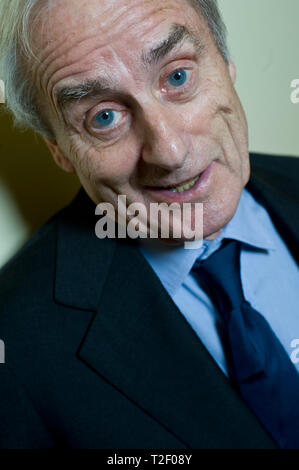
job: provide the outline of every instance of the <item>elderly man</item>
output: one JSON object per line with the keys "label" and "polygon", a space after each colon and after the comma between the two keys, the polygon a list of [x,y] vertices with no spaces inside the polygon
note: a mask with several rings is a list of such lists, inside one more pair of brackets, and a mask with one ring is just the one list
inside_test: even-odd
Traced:
{"label": "elderly man", "polygon": [[[1,0],[1,75],[6,85],[7,104],[18,122],[42,134],[57,164],[66,172],[76,172],[84,188],[73,202],[37,232],[18,255],[0,273],[0,331],[6,347],[6,360],[0,370],[0,447],[5,448],[299,448],[298,371],[290,358],[292,340],[299,330],[298,217],[298,159],[249,154],[245,113],[234,88],[235,70],[227,49],[224,26],[214,0],[47,0]],[[117,210],[118,196],[126,196],[127,204],[138,203],[149,209],[153,203],[179,204],[203,205],[203,243],[190,250],[185,247],[186,236],[174,237],[175,221],[170,222],[169,237],[156,239],[102,238],[95,236],[95,205],[104,202]]]}

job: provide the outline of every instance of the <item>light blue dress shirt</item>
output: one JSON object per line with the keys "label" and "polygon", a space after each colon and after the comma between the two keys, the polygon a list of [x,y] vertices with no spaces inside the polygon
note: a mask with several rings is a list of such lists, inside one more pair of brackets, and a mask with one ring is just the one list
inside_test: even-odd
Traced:
{"label": "light blue dress shirt", "polygon": [[[232,219],[223,229],[219,236],[214,241],[204,241],[201,247],[194,250],[185,249],[183,245],[178,247],[172,247],[161,244],[155,240],[141,240],[139,247],[142,253],[158,277],[168,293],[223,372],[228,376],[228,367],[226,354],[222,343],[223,331],[222,319],[207,295],[201,288],[190,271],[197,258],[203,260],[210,256],[213,252],[219,248],[224,238],[231,238],[242,242],[241,257],[240,261],[242,286],[245,297],[258,312],[264,316],[281,342],[290,357],[294,351],[292,341],[299,338],[299,269],[289,250],[277,231],[266,209],[258,203],[250,193],[244,189],[236,212]],[[295,365],[299,372],[299,362]]]}

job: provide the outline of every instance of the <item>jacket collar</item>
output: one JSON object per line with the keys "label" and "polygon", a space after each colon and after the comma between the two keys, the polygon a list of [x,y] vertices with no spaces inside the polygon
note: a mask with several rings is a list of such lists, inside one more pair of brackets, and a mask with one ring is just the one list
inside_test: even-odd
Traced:
{"label": "jacket collar", "polygon": [[98,304],[110,266],[113,255],[116,245],[115,240],[109,239],[102,241],[97,238],[95,234],[95,205],[82,188],[72,203],[59,213],[58,220],[57,237],[56,270],[54,293],[54,297],[56,301],[62,304],[85,310],[95,310]]}
{"label": "jacket collar", "polygon": [[267,155],[251,154],[251,164],[252,172],[250,180],[246,187],[252,194],[268,211],[278,231],[290,250],[295,260],[299,263],[299,253],[298,249],[299,239],[299,216],[298,212],[299,202],[298,177],[298,159],[294,157],[274,157]]}

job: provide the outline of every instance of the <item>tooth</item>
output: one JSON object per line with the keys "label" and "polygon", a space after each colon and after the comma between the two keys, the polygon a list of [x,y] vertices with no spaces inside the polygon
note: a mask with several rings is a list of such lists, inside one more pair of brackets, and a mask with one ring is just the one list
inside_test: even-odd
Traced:
{"label": "tooth", "polygon": [[197,177],[192,180],[187,181],[184,185],[177,186],[173,188],[169,188],[170,191],[174,192],[178,192],[180,193],[186,191],[194,186],[195,184],[198,180],[200,176],[199,174]]}

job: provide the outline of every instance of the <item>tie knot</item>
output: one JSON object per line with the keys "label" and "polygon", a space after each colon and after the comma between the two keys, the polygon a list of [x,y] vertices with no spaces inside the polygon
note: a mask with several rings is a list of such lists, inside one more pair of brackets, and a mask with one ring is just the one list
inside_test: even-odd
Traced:
{"label": "tie knot", "polygon": [[197,277],[199,282],[203,282],[206,288],[213,293],[219,304],[220,310],[222,313],[230,311],[234,308],[239,306],[245,300],[242,288],[240,274],[240,242],[233,240],[225,239],[220,249],[215,252],[208,258],[200,263],[196,262],[192,270]]}

